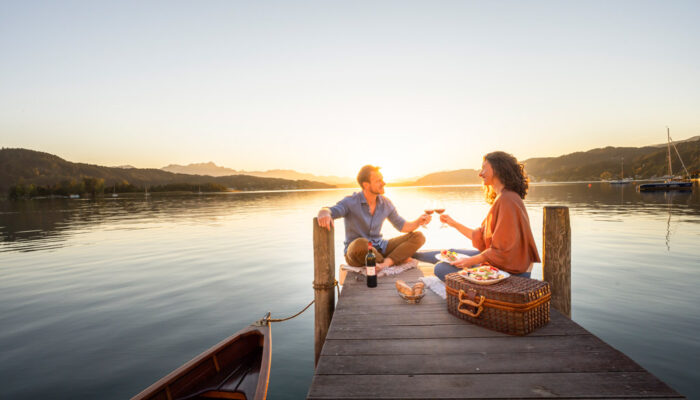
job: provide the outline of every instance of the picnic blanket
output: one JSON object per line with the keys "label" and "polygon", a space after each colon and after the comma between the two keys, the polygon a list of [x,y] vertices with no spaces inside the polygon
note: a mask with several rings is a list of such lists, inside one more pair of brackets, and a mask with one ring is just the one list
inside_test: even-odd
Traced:
{"label": "picnic blanket", "polygon": [[425,277],[422,277],[418,279],[423,282],[425,286],[435,293],[443,299],[446,299],[446,294],[445,283],[435,276],[429,276]]}
{"label": "picnic blanket", "polygon": [[[401,273],[412,268],[416,268],[418,264],[418,260],[412,259],[405,263],[395,265],[383,269],[377,273],[377,277],[396,275]],[[366,275],[365,267],[358,267],[350,266],[345,264],[341,264],[340,267],[341,269],[361,274]]]}

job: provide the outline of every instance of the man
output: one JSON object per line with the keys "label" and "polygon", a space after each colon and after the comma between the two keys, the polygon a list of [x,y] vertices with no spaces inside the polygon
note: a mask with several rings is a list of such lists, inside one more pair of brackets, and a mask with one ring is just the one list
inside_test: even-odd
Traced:
{"label": "man", "polygon": [[[419,226],[429,223],[432,218],[428,215],[423,215],[414,221],[408,222],[398,214],[396,209],[389,199],[383,196],[385,183],[378,167],[366,165],[359,171],[357,179],[362,191],[346,197],[330,208],[322,208],[318,214],[318,224],[328,230],[333,223],[333,219],[345,218],[345,247],[344,251],[346,262],[352,266],[363,266],[368,249],[368,242],[372,243],[377,261],[377,270],[407,261],[425,242],[425,238],[421,232],[414,232]],[[388,240],[382,238],[381,229],[385,219],[389,220],[396,229],[407,234]]]}

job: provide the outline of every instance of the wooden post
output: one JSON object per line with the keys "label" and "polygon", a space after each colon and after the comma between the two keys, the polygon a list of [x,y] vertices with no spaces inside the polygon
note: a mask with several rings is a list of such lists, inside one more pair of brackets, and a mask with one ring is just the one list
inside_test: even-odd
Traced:
{"label": "wooden post", "polygon": [[551,306],[571,318],[571,231],[568,207],[558,206],[545,206],[543,213],[543,279],[550,284],[552,293]]}
{"label": "wooden post", "polygon": [[331,226],[330,231],[319,226],[316,217],[313,221],[314,272],[314,281],[313,281],[315,304],[315,365],[317,364],[325,339],[329,329],[335,306],[335,263],[334,240],[334,227]]}

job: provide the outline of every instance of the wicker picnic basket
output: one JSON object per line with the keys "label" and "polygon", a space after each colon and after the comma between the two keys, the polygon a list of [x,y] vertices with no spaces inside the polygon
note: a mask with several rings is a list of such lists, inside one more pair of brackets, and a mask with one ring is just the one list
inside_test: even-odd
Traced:
{"label": "wicker picnic basket", "polygon": [[451,273],[446,276],[447,308],[450,313],[462,319],[486,328],[513,335],[526,335],[547,324],[550,319],[550,301],[551,295],[549,283],[531,279],[513,276],[492,285],[482,285],[471,283],[457,273]]}

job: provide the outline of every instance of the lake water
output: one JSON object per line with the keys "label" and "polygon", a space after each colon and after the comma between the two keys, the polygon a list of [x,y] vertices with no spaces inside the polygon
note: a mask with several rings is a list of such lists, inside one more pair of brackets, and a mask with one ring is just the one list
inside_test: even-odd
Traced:
{"label": "lake water", "polygon": [[[127,399],[194,356],[269,312],[278,319],[295,313],[313,298],[312,220],[320,206],[331,205],[354,190],[339,190],[113,198],[97,200],[38,200],[0,203],[0,379],[3,398],[102,399]],[[626,354],[686,396],[700,398],[700,341],[696,338],[700,323],[700,191],[696,184],[693,193],[636,193],[634,185],[576,184],[532,185],[526,203],[541,255],[542,207],[549,204],[570,206],[572,233],[572,319]],[[306,396],[313,373],[313,311],[308,311],[296,319],[272,325],[273,360],[268,399],[297,399]],[[426,188],[388,188],[387,193],[405,218],[417,218],[428,200],[441,200],[451,216],[469,226],[478,226],[488,210],[479,187],[434,187]],[[426,232],[427,248],[465,247],[468,242],[453,229],[441,229],[435,220]],[[342,262],[343,225],[336,223],[336,259]],[[390,237],[398,234],[387,222],[383,233]],[[542,279],[541,264],[536,264],[532,277]]]}

